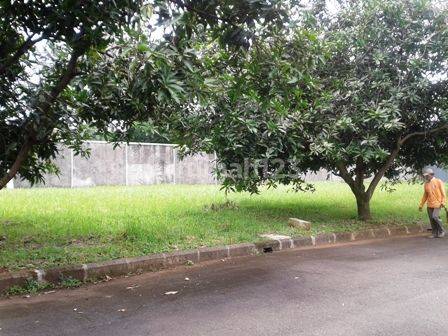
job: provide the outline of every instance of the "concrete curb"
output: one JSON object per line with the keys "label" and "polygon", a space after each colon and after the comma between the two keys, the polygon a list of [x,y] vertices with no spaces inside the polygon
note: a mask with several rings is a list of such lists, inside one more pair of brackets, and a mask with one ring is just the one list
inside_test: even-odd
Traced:
{"label": "concrete curb", "polygon": [[383,239],[395,236],[403,236],[417,234],[425,232],[423,226],[401,227],[373,229],[351,233],[347,232],[323,234],[315,236],[273,240],[266,240],[253,243],[247,243],[174,252],[151,255],[133,258],[126,258],[103,262],[86,264],[69,267],[46,270],[24,271],[0,274],[0,294],[14,286],[24,286],[30,280],[35,280],[39,282],[48,282],[54,284],[58,284],[65,279],[76,279],[80,281],[103,279],[107,276],[120,276],[130,274],[137,274],[149,271],[157,271],[183,265],[193,264],[208,261],[267,253],[289,249],[297,249],[351,242],[374,239]]}

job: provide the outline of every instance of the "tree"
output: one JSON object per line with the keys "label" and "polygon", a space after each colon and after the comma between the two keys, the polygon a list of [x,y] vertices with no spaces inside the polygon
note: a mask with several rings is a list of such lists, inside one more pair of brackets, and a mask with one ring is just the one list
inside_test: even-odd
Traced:
{"label": "tree", "polygon": [[79,65],[94,50],[101,50],[106,47],[111,35],[118,33],[122,26],[130,23],[134,13],[141,7],[138,1],[122,1],[111,2],[67,1],[46,2],[36,1],[2,1],[0,9],[0,132],[2,140],[0,144],[0,190],[19,172],[22,177],[34,181],[42,177],[42,173],[52,168],[48,161],[57,153],[57,142],[64,142],[79,150],[79,136],[75,132],[77,125],[68,111],[61,104],[68,85],[78,74]]}
{"label": "tree", "polygon": [[[179,124],[178,140],[194,151],[202,150],[217,151],[221,178],[225,188],[257,192],[260,184],[293,183],[300,188],[303,184],[301,173],[325,168],[340,176],[349,186],[356,198],[359,218],[364,220],[371,219],[370,201],[382,177],[395,178],[410,170],[415,170],[429,164],[447,163],[448,106],[448,11],[443,8],[435,8],[430,0],[401,1],[361,0],[357,1],[342,1],[340,10],[332,15],[315,8],[301,17],[296,25],[257,45],[248,53],[242,70],[227,66],[221,75],[216,75],[225,89],[217,93],[215,103],[180,118],[188,120]],[[209,55],[216,63],[226,56]]]}
{"label": "tree", "polygon": [[[224,1],[187,2],[173,1],[156,1],[154,6],[158,9],[158,23],[152,28],[145,28],[128,32],[117,41],[113,49],[101,56],[100,60],[92,63],[84,78],[78,78],[73,107],[96,127],[106,140],[113,142],[132,141],[151,138],[160,140],[170,139],[171,124],[178,111],[185,109],[193,110],[213,98],[212,93],[216,90],[212,73],[206,69],[203,53],[208,53],[210,44],[216,52],[221,50],[230,56],[226,61],[236,66],[242,54],[251,47],[255,39],[268,35],[271,30],[281,29],[289,20],[289,13],[297,6],[296,1],[245,1],[228,0]],[[165,32],[163,40],[153,38],[151,30],[161,30]],[[105,122],[104,116],[105,110],[110,118]]]}
{"label": "tree", "polygon": [[[155,0],[147,2],[123,0],[109,1],[21,1],[1,0],[0,8],[0,190],[18,173],[23,178],[35,182],[43,179],[43,173],[57,169],[50,163],[58,152],[58,143],[74,149],[78,153],[83,153],[82,141],[92,128],[90,124],[105,132],[114,130],[119,133],[123,130],[116,125],[130,126],[133,122],[147,118],[169,99],[180,100],[177,69],[170,68],[176,64],[177,55],[188,43],[182,42],[207,32],[223,45],[249,46],[253,29],[264,23],[280,24],[286,14],[276,1],[229,0],[221,1]],[[149,64],[142,68],[134,68],[134,74],[119,72],[115,78],[120,80],[113,86],[114,75],[105,71],[119,68],[113,61],[120,62],[121,70],[129,68],[126,56]],[[162,46],[158,46],[151,33],[165,24],[165,40]],[[85,105],[92,102],[90,94],[94,94],[104,102],[120,103],[121,110],[96,102],[91,106]],[[129,99],[134,93],[145,94],[140,101],[149,105],[143,106]],[[139,80],[133,83],[125,83],[124,88],[134,90],[127,93],[117,87],[129,79]],[[129,98],[124,100],[102,99],[110,96],[114,98]],[[146,75],[150,75],[150,80],[146,81],[140,70]],[[134,65],[145,66],[135,60]],[[100,78],[101,73],[105,75],[105,80]]]}
{"label": "tree", "polygon": [[212,97],[202,105],[180,111],[178,118],[170,122],[174,130],[171,134],[176,143],[183,144],[180,153],[184,155],[193,152],[216,152],[218,160],[218,178],[227,190],[258,192],[258,187],[265,183],[273,186],[277,183],[292,184],[299,188],[303,187],[303,180],[300,176],[309,166],[304,125],[318,102],[318,92],[316,77],[312,75],[321,60],[317,56],[321,47],[314,32],[297,29],[291,30],[283,29],[268,38],[258,39],[254,45],[238,63],[229,62],[230,57],[226,51],[211,48],[204,62],[207,68],[203,71],[214,79],[215,89],[212,93]]}
{"label": "tree", "polygon": [[[353,3],[347,3],[335,21],[330,23],[323,36],[330,50],[330,54],[320,74],[324,92],[329,95],[328,104],[315,115],[313,122],[322,125],[324,132],[318,132],[312,139],[314,144],[311,154],[322,159],[325,167],[337,172],[350,187],[356,198],[359,218],[371,219],[370,202],[375,190],[383,177],[395,178],[408,169],[420,169],[425,165],[442,163],[446,158],[448,122],[448,80],[446,76],[448,69],[448,11],[435,8],[430,0],[392,1],[365,0]],[[364,185],[368,177],[370,183]]]}

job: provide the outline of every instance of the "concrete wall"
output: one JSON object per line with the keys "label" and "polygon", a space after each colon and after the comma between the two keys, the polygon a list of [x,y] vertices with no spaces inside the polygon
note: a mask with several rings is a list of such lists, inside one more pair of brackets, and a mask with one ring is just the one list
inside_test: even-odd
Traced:
{"label": "concrete wall", "polygon": [[128,147],[128,163],[127,167],[128,173],[128,185],[142,185],[166,183],[175,183],[175,151],[172,146],[162,145],[132,145]]}
{"label": "concrete wall", "polygon": [[215,156],[210,154],[200,154],[186,157],[181,161],[177,161],[176,168],[176,183],[181,184],[216,184],[217,182],[213,174],[213,170],[215,167]]}
{"label": "concrete wall", "polygon": [[448,181],[448,171],[438,167],[432,166],[431,168],[433,169],[436,177],[446,182]]}
{"label": "concrete wall", "polygon": [[[45,175],[46,185],[41,184],[35,185],[41,187],[46,186],[53,187],[51,186],[64,187],[68,188],[71,187],[71,161],[72,151],[66,148],[60,147],[59,150],[59,154],[53,162],[59,167],[60,171],[60,175],[58,176],[49,174]],[[26,188],[30,187],[30,183],[19,178],[15,178],[13,184],[13,188]]]}
{"label": "concrete wall", "polygon": [[[60,169],[60,176],[46,174],[45,179],[46,183],[34,185],[38,187],[82,187],[108,185],[145,185],[166,183],[171,184],[217,184],[212,172],[215,166],[214,155],[201,154],[187,157],[182,160],[178,157],[175,145],[167,144],[150,144],[138,143],[124,144],[114,149],[112,144],[99,141],[87,141],[84,145],[90,149],[90,156],[86,158],[74,155],[70,149],[60,147],[60,155],[56,158],[55,163]],[[14,181],[14,188],[27,188],[31,185],[17,177]]]}
{"label": "concrete wall", "polygon": [[[216,184],[217,181],[213,173],[215,166],[215,154],[200,154],[186,157],[181,160],[178,155],[174,144],[155,144],[137,143],[123,144],[114,149],[112,144],[100,141],[86,141],[85,146],[90,149],[90,156],[86,158],[75,156],[71,150],[61,147],[60,154],[55,161],[60,170],[60,176],[47,174],[45,178],[46,184],[36,184],[35,187],[83,187],[107,185],[140,185],[163,184]],[[341,180],[339,178],[322,170],[316,173],[309,173],[304,176],[307,181]],[[14,188],[30,188],[29,182],[16,178],[14,182]]]}
{"label": "concrete wall", "polygon": [[96,186],[107,185],[125,185],[126,181],[126,173],[125,169],[126,161],[126,153],[125,147],[119,147],[113,148],[113,145],[105,143],[86,143],[86,147],[90,148],[90,154],[89,158],[84,158],[80,156],[73,156],[73,168],[72,187]]}
{"label": "concrete wall", "polygon": [[[215,165],[215,154],[200,154],[186,157],[182,160],[178,157],[175,145],[167,144],[132,143],[128,145],[124,144],[114,149],[112,144],[101,141],[86,141],[84,145],[90,149],[90,158],[85,158],[73,155],[71,150],[63,147],[59,148],[60,152],[54,162],[60,169],[60,176],[47,174],[45,178],[46,184],[36,184],[35,187],[82,187],[108,185],[140,185],[163,184],[218,184],[213,172]],[[343,181],[339,177],[323,169],[315,173],[311,172],[302,177],[308,182],[323,181]],[[8,188],[30,188],[30,183],[22,180],[18,177],[8,184]],[[448,182],[448,171],[437,167],[433,167],[436,177]]]}
{"label": "concrete wall", "polygon": [[[60,169],[60,176],[50,175],[45,176],[46,183],[36,185],[36,187],[83,187],[107,185],[140,185],[163,184],[216,184],[217,181],[213,173],[215,166],[215,154],[200,154],[186,157],[182,160],[178,157],[175,145],[169,144],[153,144],[137,143],[123,144],[114,149],[112,144],[100,141],[86,141],[85,146],[90,149],[90,156],[86,158],[74,155],[70,149],[60,147],[60,155],[56,158],[55,163]],[[304,176],[306,181],[340,181],[339,177],[322,170],[315,173],[309,173]],[[29,183],[16,178],[14,182],[14,188],[24,188],[31,187]]]}
{"label": "concrete wall", "polygon": [[324,169],[322,169],[316,173],[312,172],[308,173],[304,176],[303,177],[307,182],[324,181],[344,181],[339,177]]}

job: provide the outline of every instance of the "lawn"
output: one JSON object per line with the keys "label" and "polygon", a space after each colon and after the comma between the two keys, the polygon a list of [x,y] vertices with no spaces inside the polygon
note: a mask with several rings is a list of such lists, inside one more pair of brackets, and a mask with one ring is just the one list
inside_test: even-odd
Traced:
{"label": "lawn", "polygon": [[334,182],[316,183],[316,193],[295,193],[284,187],[264,191],[259,195],[251,195],[246,193],[226,195],[215,186],[162,185],[130,187],[100,187],[80,189],[21,189],[0,191],[0,269],[45,268],[76,263],[83,263],[205,246],[255,241],[260,233],[278,233],[292,235],[304,235],[311,234],[288,227],[286,222],[290,216],[313,221],[312,233],[356,230],[366,226],[396,225],[411,224],[425,220],[425,214],[417,212],[422,186],[403,184],[393,194],[378,190],[372,202],[373,221],[368,223],[357,221],[354,198],[345,184]]}

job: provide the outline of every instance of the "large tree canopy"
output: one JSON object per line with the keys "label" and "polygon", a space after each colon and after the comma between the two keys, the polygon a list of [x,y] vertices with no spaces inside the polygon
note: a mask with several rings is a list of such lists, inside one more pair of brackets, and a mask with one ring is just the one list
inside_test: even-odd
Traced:
{"label": "large tree canopy", "polygon": [[307,121],[320,103],[318,85],[314,73],[322,60],[319,56],[321,47],[314,32],[303,30],[282,30],[275,35],[257,42],[254,46],[236,66],[228,63],[229,57],[225,51],[218,52],[214,49],[210,50],[204,62],[206,70],[215,80],[216,88],[204,106],[187,106],[171,124],[176,125],[177,142],[183,144],[186,153],[199,151],[216,152],[221,169],[217,172],[224,186],[231,190],[257,192],[258,186],[264,183],[293,183],[300,188],[303,182],[299,175],[308,168],[309,144],[307,144]]}
{"label": "large tree canopy", "polygon": [[138,1],[134,0],[96,1],[71,0],[57,1],[22,1],[0,0],[0,189],[17,174],[33,182],[42,179],[43,174],[56,168],[50,163],[58,151],[58,143],[64,144],[82,153],[81,141],[93,126],[103,131],[115,130],[119,132],[138,120],[148,120],[157,109],[171,100],[178,105],[190,86],[182,81],[187,79],[186,73],[192,70],[192,61],[196,56],[189,49],[189,39],[199,40],[204,33],[224,47],[231,45],[235,48],[248,47],[257,28],[264,26],[279,26],[288,16],[282,1],[252,0],[199,1],[185,0],[166,0]]}
{"label": "large tree canopy", "polygon": [[77,76],[79,63],[88,55],[91,50],[102,49],[106,46],[110,36],[119,32],[122,26],[130,23],[134,13],[138,10],[140,5],[138,1],[93,2],[89,1],[14,1],[2,0],[0,4],[0,142],[0,190],[18,171],[23,177],[33,181],[41,177],[41,173],[51,168],[47,162],[57,151],[56,142],[67,140],[72,145],[77,145],[72,132],[73,119],[58,107],[66,88],[72,79]]}
{"label": "large tree canopy", "polygon": [[[356,197],[361,218],[370,218],[369,202],[379,182],[384,176],[395,177],[409,168],[415,170],[429,164],[438,164],[446,162],[448,126],[448,11],[436,9],[431,1],[425,0],[401,1],[387,1],[369,0],[349,4],[324,32],[323,38],[328,45],[331,53],[319,76],[322,80],[323,90],[329,97],[327,106],[323,108],[313,121],[322,124],[323,131],[313,137],[314,147],[311,154],[324,161],[324,166],[337,172],[351,188]],[[364,183],[366,178],[370,178],[368,185]]]}
{"label": "large tree canopy", "polygon": [[[292,183],[301,186],[300,173],[325,168],[342,177],[356,196],[359,217],[366,220],[371,217],[369,202],[382,177],[395,177],[409,169],[419,169],[425,165],[446,163],[448,124],[448,11],[436,6],[429,0],[360,0],[340,2],[341,9],[331,15],[320,8],[307,12],[298,20],[299,24],[254,46],[240,68],[227,67],[217,76],[225,89],[218,92],[212,104],[190,111],[187,117],[179,117],[179,140],[194,150],[213,150],[217,152],[225,188],[256,192],[260,184]],[[212,53],[209,59],[219,63],[224,56]]]}

